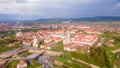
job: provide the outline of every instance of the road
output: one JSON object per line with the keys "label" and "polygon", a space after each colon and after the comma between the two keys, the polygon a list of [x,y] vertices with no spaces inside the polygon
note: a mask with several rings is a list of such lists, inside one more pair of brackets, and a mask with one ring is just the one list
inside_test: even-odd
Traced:
{"label": "road", "polygon": [[41,56],[37,59],[38,61],[38,62],[43,64],[46,68],[53,68],[53,61],[52,57],[48,56]]}

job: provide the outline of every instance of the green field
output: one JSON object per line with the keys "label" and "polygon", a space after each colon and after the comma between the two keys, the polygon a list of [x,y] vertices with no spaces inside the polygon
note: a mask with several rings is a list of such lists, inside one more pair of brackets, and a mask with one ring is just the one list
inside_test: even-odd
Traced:
{"label": "green field", "polygon": [[8,65],[7,68],[16,68],[16,67],[19,62],[19,60],[13,60],[15,61],[11,61]]}
{"label": "green field", "polygon": [[[43,65],[34,60],[32,60],[33,65],[28,64],[27,68],[34,68],[42,66]],[[19,60],[13,60],[15,61],[11,61],[6,68],[16,68],[16,67],[19,62]]]}
{"label": "green field", "polygon": [[0,53],[4,52],[15,49],[20,47],[22,46],[0,46]]}
{"label": "green field", "polygon": [[[55,46],[51,49],[52,51],[63,52],[64,54],[64,56],[58,57],[55,59],[65,64],[63,67],[60,68],[67,68],[66,67],[66,66],[70,68],[84,68],[82,67],[87,68],[89,67],[80,63],[78,63],[72,60],[71,59],[72,56],[70,56],[70,52],[66,51],[64,51],[64,45],[62,41],[59,42],[55,44],[57,45]],[[55,66],[55,68],[59,68],[60,67]]]}
{"label": "green field", "polygon": [[34,65],[29,64],[27,68],[34,68],[42,66],[43,65],[34,60],[31,60],[33,64]]}
{"label": "green field", "polygon": [[25,57],[30,56],[28,55],[34,54],[29,52],[25,52],[21,54],[20,55],[20,56]]}
{"label": "green field", "polygon": [[54,51],[61,52],[59,51],[64,51],[64,45],[62,41],[61,41],[57,43],[56,44],[51,50]]}
{"label": "green field", "polygon": [[62,57],[57,57],[56,61],[57,60],[61,62],[65,64],[64,65],[62,68],[64,68],[66,66],[70,68],[84,68],[82,67],[87,68],[88,68],[88,66],[78,63],[64,56]]}

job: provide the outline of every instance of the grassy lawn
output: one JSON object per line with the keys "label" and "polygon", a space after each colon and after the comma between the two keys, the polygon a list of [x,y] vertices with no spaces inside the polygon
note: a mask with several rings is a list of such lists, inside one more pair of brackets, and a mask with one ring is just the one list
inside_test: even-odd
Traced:
{"label": "grassy lawn", "polygon": [[59,68],[61,67],[55,66],[53,67],[55,68]]}
{"label": "grassy lawn", "polygon": [[81,64],[71,60],[70,58],[73,57],[78,56],[79,58],[77,59],[82,59],[84,61],[88,61],[86,62],[90,61],[91,64],[91,62],[97,65],[99,65],[95,62],[90,60],[92,59],[85,59],[87,58],[78,54],[76,55],[69,54],[71,53],[67,51],[64,51],[64,45],[62,41],[60,42],[58,42],[56,46],[55,46],[50,50],[55,51],[59,51],[60,53],[60,51],[64,52],[64,56],[60,57],[57,57],[56,60],[57,60],[64,63],[64,64],[69,66],[73,68],[84,68],[82,67],[87,68],[88,68],[88,66]]}
{"label": "grassy lawn", "polygon": [[[64,46],[62,42],[58,42],[60,43],[56,43],[58,44],[50,50],[56,51],[60,51],[64,52],[64,56],[60,57],[57,57],[56,60],[57,60],[64,63],[64,64],[69,66],[73,68],[88,68],[88,66],[84,67],[86,66],[80,63],[78,63],[76,62],[71,60],[70,58],[73,57],[84,61],[98,66],[103,67],[104,67],[105,63],[106,62],[101,63],[99,62],[95,62],[89,55],[88,53],[88,56],[85,55],[86,53],[85,54],[77,53],[76,54],[72,52],[70,52],[64,51]],[[112,47],[104,46],[109,62],[110,60],[110,65],[113,65],[114,60],[116,60],[116,58],[115,54],[112,54],[111,51],[117,49],[119,49],[120,47],[120,35],[117,34],[119,33],[113,32],[111,33],[107,33],[100,36],[101,37],[105,39],[105,41],[109,41],[107,40],[111,38],[115,40],[115,44],[114,42],[115,47]]]}
{"label": "grassy lawn", "polygon": [[[7,67],[8,68],[16,68],[16,67],[19,62],[19,60],[15,60],[11,62],[10,62]],[[28,65],[27,68],[34,68],[42,66],[43,65],[34,60],[33,61],[32,59],[33,65]]]}
{"label": "grassy lawn", "polygon": [[[84,68],[82,67],[87,68],[89,67],[84,65],[83,65],[74,61],[71,61],[73,60],[66,58],[68,57],[63,56],[61,57],[57,57],[57,59],[55,60],[57,60],[72,68]],[[63,68],[63,67],[62,66],[62,68]]]}
{"label": "grassy lawn", "polygon": [[[89,68],[87,66],[85,67],[86,66],[79,63],[75,62],[68,58],[68,55],[70,57],[67,51],[64,51],[64,45],[62,41],[59,42],[55,44],[58,44],[51,49],[52,51],[56,51],[60,52],[60,51],[64,52],[64,56],[60,57],[57,57],[56,60],[57,60],[72,68],[84,68],[82,67],[87,68]],[[55,66],[55,68],[60,68],[56,66]],[[62,68],[64,68],[63,66]]]}
{"label": "grassy lawn", "polygon": [[26,52],[25,52],[23,53],[19,56],[26,57],[30,55],[34,53]]}
{"label": "grassy lawn", "polygon": [[[89,56],[89,52],[87,57],[86,54],[85,56],[86,52],[85,54],[77,53],[76,54],[72,52],[64,51],[63,47],[64,49],[64,46],[62,42],[56,43],[59,44],[51,49],[54,51],[60,51],[64,52],[64,56],[60,57],[58,57],[55,59],[65,64],[66,65],[70,66],[72,68],[87,68],[89,67],[84,65],[80,63],[78,63],[76,62],[71,60],[70,58],[73,57],[84,61],[95,65],[99,66],[103,68],[105,67],[104,64],[105,66],[105,62],[101,63],[100,62],[96,62]],[[119,34],[115,32],[110,32],[112,33],[107,33],[100,36],[101,37],[105,39],[105,41],[109,41],[107,40],[111,38],[115,40],[115,41],[114,45],[116,46],[112,47],[104,46],[108,59],[110,63],[110,65],[113,65],[114,60],[116,60],[116,58],[115,54],[111,53],[112,50],[119,49],[120,47],[120,35]]]}
{"label": "grassy lawn", "polygon": [[112,50],[120,49],[120,34],[116,32],[112,32],[108,33],[108,32],[100,36],[103,38],[107,41],[107,40],[111,38],[115,40],[115,41],[114,45],[116,46],[112,47],[104,46],[105,49],[109,60],[112,65],[114,64],[115,60],[117,60],[115,54],[111,53]]}
{"label": "grassy lawn", "polygon": [[59,42],[55,44],[57,45],[55,46],[50,50],[54,51],[58,51],[59,52],[64,50],[64,45],[62,41]]}
{"label": "grassy lawn", "polygon": [[82,54],[78,53],[80,54],[76,53],[70,52],[70,55],[75,58],[79,59],[86,62],[99,66],[101,66],[101,63],[95,62],[90,56],[86,56]]}
{"label": "grassy lawn", "polygon": [[120,39],[119,41],[115,43],[115,46],[118,48],[120,48]]}
{"label": "grassy lawn", "polygon": [[34,60],[32,60],[33,65],[28,65],[28,67],[26,68],[34,68],[42,66],[43,65],[38,62]]}
{"label": "grassy lawn", "polygon": [[8,68],[16,68],[16,67],[19,62],[19,60],[15,60],[11,62],[10,62],[7,67]]}
{"label": "grassy lawn", "polygon": [[16,33],[17,32],[19,31],[13,30],[11,31],[7,31],[0,33],[3,34],[5,36],[9,36],[14,37]]}
{"label": "grassy lawn", "polygon": [[104,47],[106,51],[111,51],[117,49],[117,47],[113,47],[105,46]]}
{"label": "grassy lawn", "polygon": [[115,55],[110,52],[113,50],[115,50],[120,48],[120,37],[119,33],[115,32],[113,32],[107,33],[109,32],[106,33],[101,35],[101,37],[105,39],[105,40],[109,40],[107,39],[111,38],[115,40],[114,46],[115,45],[114,47],[104,46],[105,49],[107,53],[108,57],[112,58],[110,59],[115,59]]}
{"label": "grassy lawn", "polygon": [[0,46],[0,53],[4,52],[15,49],[19,47],[21,46],[9,46],[11,47],[5,46]]}
{"label": "grassy lawn", "polygon": [[[62,51],[64,52],[64,56],[58,57],[55,59],[63,63],[68,66],[70,66],[72,68],[87,68],[89,67],[80,63],[78,63],[72,60],[71,59],[72,55],[71,57],[70,52],[66,51]],[[62,68],[64,68],[63,66]]]}
{"label": "grassy lawn", "polygon": [[108,38],[112,38],[117,41],[118,41],[120,36],[119,33],[115,32],[109,32],[111,33],[107,32],[104,34],[100,35],[100,37],[104,38],[106,40],[110,39]]}
{"label": "grassy lawn", "polygon": [[116,58],[114,54],[112,53],[111,52],[111,51],[117,49],[114,47],[110,47],[106,46],[104,47],[106,51],[108,57],[114,59]]}

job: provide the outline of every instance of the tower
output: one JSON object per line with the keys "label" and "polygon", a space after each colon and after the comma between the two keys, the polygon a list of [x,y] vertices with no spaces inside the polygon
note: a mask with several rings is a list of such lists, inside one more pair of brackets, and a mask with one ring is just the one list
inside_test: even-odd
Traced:
{"label": "tower", "polygon": [[64,40],[63,41],[64,44],[66,44],[70,43],[70,32],[68,30],[66,33],[66,36]]}
{"label": "tower", "polygon": [[34,35],[33,39],[34,37],[33,42],[33,47],[36,47],[37,48],[39,44],[39,43],[38,39],[36,35]]}
{"label": "tower", "polygon": [[18,32],[17,34],[16,32],[16,37],[22,37],[23,35],[23,33],[22,32]]}

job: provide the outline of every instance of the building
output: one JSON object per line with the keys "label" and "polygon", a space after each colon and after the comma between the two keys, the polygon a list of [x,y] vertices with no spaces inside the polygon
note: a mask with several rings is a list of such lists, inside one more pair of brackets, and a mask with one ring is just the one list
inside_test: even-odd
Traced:
{"label": "building", "polygon": [[87,34],[76,34],[72,36],[71,35],[69,43],[65,44],[64,49],[64,50],[71,51],[76,51],[80,49],[81,50],[85,51],[89,51],[90,46],[95,45],[93,44],[97,41],[98,37],[97,35]]}
{"label": "building", "polygon": [[22,32],[18,32],[17,34],[16,32],[16,37],[22,37],[23,35],[23,33]]}
{"label": "building", "polygon": [[39,45],[38,37],[35,35],[33,37],[33,47],[36,47],[36,49]]}
{"label": "building", "polygon": [[71,35],[69,31],[66,32],[66,36],[63,40],[63,43],[66,44],[70,43],[70,35]]}

